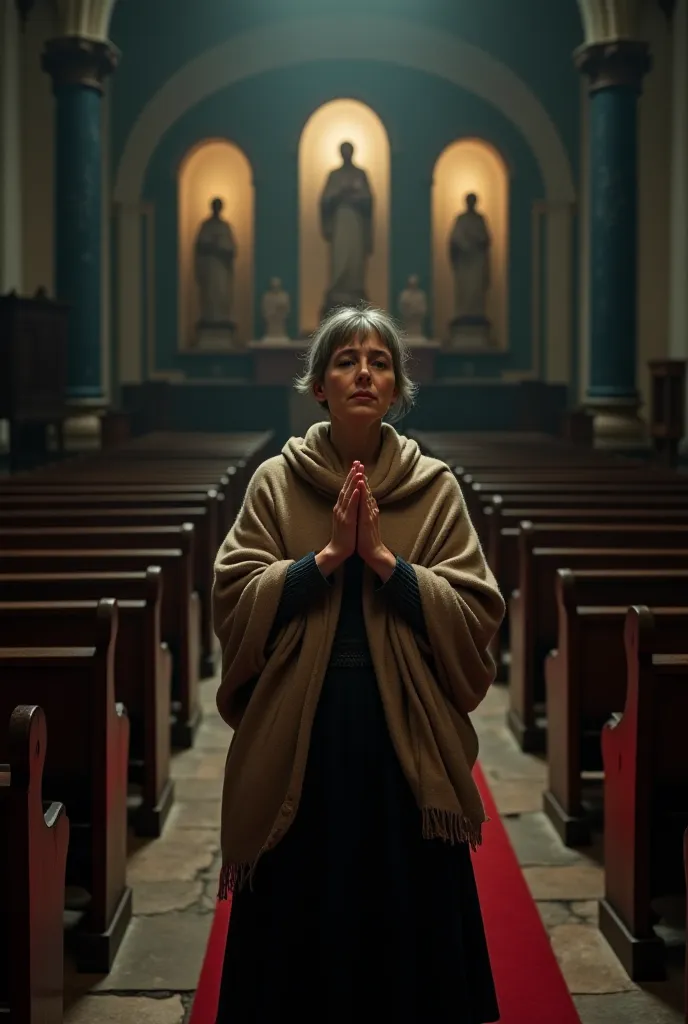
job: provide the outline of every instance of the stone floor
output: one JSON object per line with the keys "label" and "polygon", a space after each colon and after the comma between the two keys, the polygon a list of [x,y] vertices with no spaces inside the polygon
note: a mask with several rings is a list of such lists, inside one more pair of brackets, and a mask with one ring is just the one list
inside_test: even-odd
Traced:
{"label": "stone floor", "polygon": [[[229,732],[217,714],[214,702],[215,683],[209,681],[201,688],[205,717],[194,749],[174,756],[177,802],[161,839],[145,842],[131,838],[129,880],[134,892],[134,919],[111,973],[106,978],[77,975],[68,963],[65,1024],[182,1024],[187,1021],[211,923],[219,861],[218,829],[221,783]],[[481,739],[481,763],[527,881],[547,929],[583,1024],[682,1024],[682,971],[676,970],[665,984],[640,987],[631,983],[597,928],[597,901],[604,888],[599,844],[585,852],[566,850],[540,809],[547,768],[540,759],[521,753],[505,726],[506,689],[495,686],[474,717]]]}

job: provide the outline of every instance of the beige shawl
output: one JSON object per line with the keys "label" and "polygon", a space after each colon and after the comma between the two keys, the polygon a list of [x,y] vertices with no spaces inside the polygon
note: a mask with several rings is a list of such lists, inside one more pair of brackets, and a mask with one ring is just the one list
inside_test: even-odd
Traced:
{"label": "beige shawl", "polygon": [[[303,615],[289,622],[267,646],[287,571],[292,562],[324,547],[331,537],[332,509],[350,467],[343,466],[329,438],[328,422],[312,425],[304,438],[290,438],[280,454],[264,462],[252,476],[241,509],[216,559],[213,598],[214,626],[222,647],[222,677],[216,702],[223,719],[236,730],[227,758],[222,801],[221,838],[223,861],[220,897],[250,876],[260,856],[280,842],[297,813],[314,717],[341,607],[343,567],[333,574],[331,589]],[[363,611],[371,654],[393,745],[422,815],[424,837],[479,844],[485,813],[471,773],[477,756],[477,738],[468,716],[481,701],[494,677],[494,664],[488,649],[503,617],[504,604],[480,546],[455,477],[444,463],[422,455],[416,443],[384,423],[381,453],[368,479],[380,509],[381,538],[388,548],[414,565],[429,639],[429,647],[393,609],[385,596],[376,591],[374,573],[366,566],[363,588]]]}

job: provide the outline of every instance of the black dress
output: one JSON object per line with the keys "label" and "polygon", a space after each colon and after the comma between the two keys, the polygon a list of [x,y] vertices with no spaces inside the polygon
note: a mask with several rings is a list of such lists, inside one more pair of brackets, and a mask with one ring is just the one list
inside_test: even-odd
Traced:
{"label": "black dress", "polygon": [[[295,820],[282,841],[259,861],[252,885],[234,894],[216,1024],[351,1024],[363,1016],[397,1024],[481,1024],[500,1020],[469,848],[421,838],[421,816],[393,749],[367,645],[361,600],[363,561],[357,555],[347,560],[341,614],[316,716],[301,801]],[[321,575],[312,553],[290,567],[274,628],[303,610],[331,584]],[[397,568],[382,589],[415,629],[425,631],[416,575],[412,567],[397,557]]]}

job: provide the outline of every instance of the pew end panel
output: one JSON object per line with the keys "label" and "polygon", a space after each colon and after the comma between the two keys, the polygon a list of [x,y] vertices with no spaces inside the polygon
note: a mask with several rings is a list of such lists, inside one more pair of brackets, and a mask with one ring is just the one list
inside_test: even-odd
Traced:
{"label": "pew end panel", "polygon": [[63,915],[67,853],[69,841],[69,823],[63,803],[43,803],[42,791],[47,742],[46,719],[41,707],[20,704],[11,713],[7,738],[8,763],[0,766],[0,962],[0,1016],[4,1019],[3,1009],[16,1024],[63,1024]]}
{"label": "pew end panel", "polygon": [[78,925],[67,936],[74,949],[77,969],[89,973],[108,973],[132,915],[132,894],[126,883],[127,829],[127,771],[129,747],[129,724],[123,707],[115,703],[114,660],[118,621],[116,601],[103,601],[97,606],[95,647],[75,648],[0,648],[0,717],[18,703],[17,697],[43,707],[51,734],[44,774],[45,798],[60,800],[67,807],[71,824],[66,883],[84,890],[90,897]]}
{"label": "pew end panel", "polygon": [[605,813],[605,895],[600,904],[600,929],[633,981],[663,980],[665,976],[665,946],[653,929],[652,899],[671,891],[673,884],[684,884],[681,837],[688,820],[688,765],[683,726],[688,717],[688,654],[657,648],[688,647],[688,615],[682,610],[682,634],[675,634],[675,643],[658,644],[653,613],[646,607],[629,608],[623,632],[627,659],[627,691],[623,714],[616,713],[602,731],[602,748],[605,776],[604,791]]}

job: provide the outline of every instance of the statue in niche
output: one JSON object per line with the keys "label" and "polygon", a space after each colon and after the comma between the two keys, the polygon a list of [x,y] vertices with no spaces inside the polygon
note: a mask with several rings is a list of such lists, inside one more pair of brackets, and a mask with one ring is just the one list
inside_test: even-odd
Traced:
{"label": "statue in niche", "polygon": [[261,309],[265,324],[264,340],[288,340],[286,323],[291,307],[289,295],[283,287],[280,277],[273,277],[270,281],[269,289],[265,292],[262,298]]}
{"label": "statue in niche", "polygon": [[194,251],[195,273],[199,294],[199,328],[233,327],[234,285],[234,266],[237,250],[234,234],[230,225],[221,215],[224,203],[220,198],[213,198],[210,205],[213,213],[201,224],[196,238]]}
{"label": "statue in niche", "polygon": [[399,295],[399,310],[404,330],[409,340],[420,339],[425,339],[424,323],[428,307],[426,292],[419,285],[419,278],[417,274],[411,274],[407,280],[406,286]]}
{"label": "statue in niche", "polygon": [[489,327],[489,322],[486,315],[486,303],[490,280],[490,257],[491,239],[485,218],[477,209],[478,197],[474,192],[466,196],[466,209],[456,217],[449,241],[449,254],[454,276],[455,305],[452,327]]}
{"label": "statue in niche", "polygon": [[365,283],[367,260],[372,251],[372,229],[373,199],[366,171],[353,163],[354,146],[349,142],[343,142],[340,148],[343,165],[330,172],[320,199],[321,234],[330,245],[330,282],[325,298],[323,314],[340,305],[355,305],[367,299]]}

